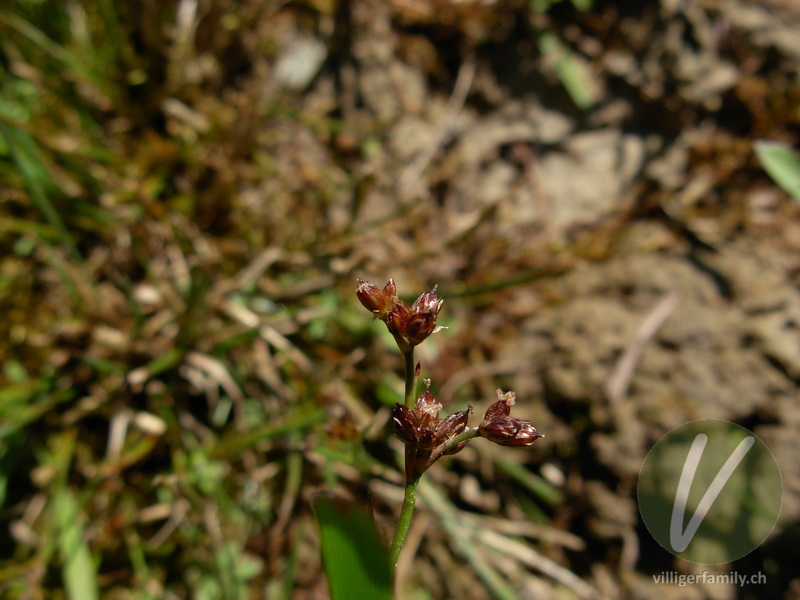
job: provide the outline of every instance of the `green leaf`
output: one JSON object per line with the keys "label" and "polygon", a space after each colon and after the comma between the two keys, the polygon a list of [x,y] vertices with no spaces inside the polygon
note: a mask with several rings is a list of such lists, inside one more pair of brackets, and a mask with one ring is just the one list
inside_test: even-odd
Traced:
{"label": "green leaf", "polygon": [[596,83],[592,79],[591,72],[576,53],[571,50],[557,35],[550,31],[541,31],[538,37],[538,44],[540,50],[554,70],[562,85],[576,106],[582,110],[589,110],[597,101]]}
{"label": "green leaf", "polygon": [[328,416],[319,406],[300,406],[293,412],[280,421],[268,423],[245,432],[237,432],[223,436],[221,440],[209,451],[209,455],[214,458],[230,458],[236,456],[245,449],[252,447],[265,440],[282,436],[294,431],[301,431],[325,420]]}
{"label": "green leaf", "polygon": [[97,584],[96,571],[89,546],[85,538],[84,530],[79,518],[79,509],[76,499],[65,486],[55,494],[53,501],[53,509],[58,535],[58,544],[61,557],[63,561],[62,572],[66,594],[69,600],[97,600],[99,596]]}
{"label": "green leaf", "polygon": [[786,145],[778,142],[764,141],[758,141],[753,144],[756,155],[767,173],[779,186],[800,203],[800,154],[794,151]]}
{"label": "green leaf", "polygon": [[370,512],[355,503],[322,494],[315,498],[313,505],[319,526],[323,561],[332,600],[392,600],[392,577],[388,550],[383,544]]}

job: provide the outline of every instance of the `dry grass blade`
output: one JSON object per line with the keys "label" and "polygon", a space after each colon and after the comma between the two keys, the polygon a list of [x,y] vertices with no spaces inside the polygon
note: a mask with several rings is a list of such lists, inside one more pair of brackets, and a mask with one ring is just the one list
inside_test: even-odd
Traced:
{"label": "dry grass blade", "polygon": [[442,146],[446,141],[459,110],[461,109],[465,102],[475,76],[476,64],[474,58],[470,57],[463,62],[459,70],[452,94],[446,106],[443,121],[433,131],[423,150],[411,164],[407,166],[405,170],[400,176],[398,183],[399,192],[402,198],[406,198],[411,195],[423,174]]}
{"label": "dry grass blade", "polygon": [[600,593],[572,572],[552,560],[545,557],[527,545],[489,529],[487,530],[476,530],[475,536],[478,541],[487,547],[506,556],[522,563],[552,578],[571,590],[581,598],[587,600],[602,600]]}
{"label": "dry grass blade", "polygon": [[680,295],[672,291],[663,297],[651,311],[640,325],[630,343],[620,357],[606,385],[606,394],[613,404],[619,404],[625,397],[629,385],[639,359],[644,351],[646,344],[655,334],[680,303]]}

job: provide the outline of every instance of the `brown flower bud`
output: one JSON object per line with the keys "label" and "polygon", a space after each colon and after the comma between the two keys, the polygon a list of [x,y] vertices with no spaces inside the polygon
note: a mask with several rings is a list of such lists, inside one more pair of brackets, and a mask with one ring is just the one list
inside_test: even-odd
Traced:
{"label": "brown flower bud", "polygon": [[[449,416],[442,421],[437,432],[437,438],[440,444],[446,444],[455,437],[466,431],[469,414],[472,412],[472,405],[468,405],[466,410],[457,412]],[[459,452],[469,443],[465,440],[453,447],[443,453],[443,455],[453,455]]]}
{"label": "brown flower bud", "polygon": [[[421,427],[428,427],[438,420],[438,416],[439,412],[443,407],[436,399],[427,387],[425,391],[417,400],[415,406],[415,412],[418,416]],[[425,380],[426,387],[430,384],[430,380]]]}
{"label": "brown flower bud", "polygon": [[484,420],[490,420],[496,417],[505,416],[509,416],[511,407],[515,404],[515,393],[511,391],[504,393],[498,389],[497,391],[498,401],[494,402],[487,410],[484,416]]}
{"label": "brown flower bud", "polygon": [[407,355],[418,344],[441,328],[436,326],[436,321],[444,300],[438,298],[436,287],[420,295],[410,307],[398,298],[394,281],[390,279],[382,289],[362,279],[357,279],[357,298],[376,318],[384,321],[389,331],[394,337],[401,352]]}
{"label": "brown flower bud", "polygon": [[437,285],[433,289],[420,295],[412,305],[411,309],[413,313],[424,313],[433,315],[433,317],[437,317],[445,300],[439,299],[437,293]]}
{"label": "brown flower bud", "polygon": [[418,420],[416,414],[404,405],[397,404],[393,410],[392,415],[392,422],[395,435],[406,444],[416,444],[419,434]]}
{"label": "brown flower bud", "polygon": [[481,436],[493,442],[501,445],[517,447],[531,445],[539,438],[544,436],[536,430],[530,422],[526,420],[500,416],[495,418],[490,421],[485,421],[480,424],[478,428]]}
{"label": "brown flower bud", "polygon": [[412,313],[407,305],[401,301],[396,301],[386,315],[385,321],[389,332],[395,335],[405,336],[407,329],[407,323]]}
{"label": "brown flower bud", "polygon": [[436,317],[430,314],[420,313],[412,314],[407,323],[406,328],[406,336],[412,345],[417,345],[430,336],[436,329]]}
{"label": "brown flower bud", "polygon": [[384,309],[386,303],[383,292],[376,285],[361,279],[356,279],[357,285],[356,293],[361,304],[371,312],[378,313]]}
{"label": "brown flower bud", "polygon": [[385,298],[389,301],[393,302],[397,301],[396,284],[392,278],[390,278],[385,285],[382,291]]}
{"label": "brown flower bud", "polygon": [[465,431],[467,425],[469,413],[471,412],[471,405],[467,410],[459,411],[441,420],[436,431],[436,445],[444,443]]}
{"label": "brown flower bud", "polygon": [[387,314],[398,300],[396,294],[396,287],[394,282],[391,278],[382,290],[373,284],[361,279],[357,279],[357,286],[356,293],[358,298],[362,305],[375,315],[377,319],[385,320]]}
{"label": "brown flower bud", "polygon": [[505,393],[498,389],[497,391],[498,401],[494,402],[487,410],[483,420],[478,429],[481,436],[495,443],[508,446],[527,446],[532,444],[540,437],[544,437],[529,421],[510,417],[510,409],[515,403],[516,395],[510,391]]}
{"label": "brown flower bud", "polygon": [[436,286],[433,289],[419,296],[415,302],[411,305],[411,315],[408,320],[406,326],[406,336],[408,340],[412,345],[416,345],[422,342],[432,334],[440,329],[436,324],[438,315],[441,309],[443,303],[443,299],[439,299],[436,290]]}

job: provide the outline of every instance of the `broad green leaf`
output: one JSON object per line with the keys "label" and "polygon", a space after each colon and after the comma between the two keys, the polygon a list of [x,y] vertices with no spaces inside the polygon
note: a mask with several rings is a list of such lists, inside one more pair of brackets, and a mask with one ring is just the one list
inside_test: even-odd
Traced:
{"label": "broad green leaf", "polygon": [[800,203],[800,153],[794,151],[786,145],[777,142],[767,141],[759,141],[754,144],[755,152],[764,169],[779,186]]}
{"label": "broad green leaf", "polygon": [[392,600],[392,577],[388,550],[383,544],[370,512],[355,504],[326,494],[321,494],[314,499],[313,506],[319,526],[323,561],[332,600]]}

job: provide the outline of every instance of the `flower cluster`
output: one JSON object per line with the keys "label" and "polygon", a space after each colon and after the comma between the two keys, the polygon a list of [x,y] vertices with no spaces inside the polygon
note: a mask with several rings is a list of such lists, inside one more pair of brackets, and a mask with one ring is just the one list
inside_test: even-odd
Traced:
{"label": "flower cluster", "polygon": [[[430,390],[430,380],[425,380],[426,390],[412,406],[419,369],[418,363],[413,373],[407,370],[406,405],[396,404],[392,414],[392,423],[395,435],[405,443],[406,485],[411,485],[441,456],[458,453],[472,438],[481,437],[501,445],[517,447],[529,446],[542,436],[529,421],[509,416],[511,408],[515,403],[515,393],[497,390],[498,400],[488,408],[480,425],[473,430],[466,426],[473,406],[444,418],[438,418],[442,407]],[[407,360],[407,369],[413,362],[413,349],[441,327],[436,324],[443,302],[438,296],[436,287],[420,295],[410,307],[398,298],[395,283],[391,278],[382,289],[366,281],[358,279],[356,292],[359,300],[376,318],[384,322]]]}
{"label": "flower cluster", "polygon": [[436,287],[420,295],[410,307],[397,297],[395,282],[391,278],[382,289],[362,279],[357,279],[357,296],[362,305],[373,313],[377,319],[384,321],[389,331],[395,338],[402,353],[407,355],[411,349],[442,328],[435,324],[444,300],[438,298]]}
{"label": "flower cluster", "polygon": [[406,477],[410,478],[421,475],[428,468],[441,456],[455,454],[466,446],[467,440],[458,441],[457,437],[466,431],[468,416],[472,409],[470,404],[466,410],[457,412],[443,419],[438,417],[442,406],[429,390],[430,380],[425,380],[426,390],[417,400],[413,409],[397,403],[392,414],[392,421],[394,432],[406,445]]}

